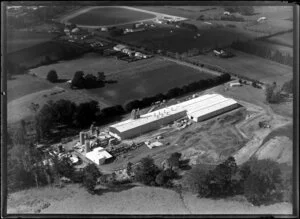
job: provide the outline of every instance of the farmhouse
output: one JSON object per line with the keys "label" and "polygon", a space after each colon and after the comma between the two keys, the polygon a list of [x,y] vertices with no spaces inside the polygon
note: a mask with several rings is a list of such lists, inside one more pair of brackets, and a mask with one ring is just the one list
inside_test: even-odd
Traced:
{"label": "farmhouse", "polygon": [[158,110],[142,115],[138,118],[132,118],[128,120],[115,124],[109,127],[109,131],[112,135],[116,136],[120,139],[132,138],[143,134],[147,132],[161,128],[161,127],[177,120],[186,116],[190,119],[196,122],[202,121],[218,115],[236,108],[240,105],[235,100],[228,98],[222,97],[224,96],[217,94],[208,94],[180,103]]}
{"label": "farmhouse", "polygon": [[98,165],[104,164],[106,160],[112,158],[112,155],[110,154],[105,150],[101,147],[98,147],[93,150],[93,151],[86,153],[86,157],[90,160],[97,164]]}

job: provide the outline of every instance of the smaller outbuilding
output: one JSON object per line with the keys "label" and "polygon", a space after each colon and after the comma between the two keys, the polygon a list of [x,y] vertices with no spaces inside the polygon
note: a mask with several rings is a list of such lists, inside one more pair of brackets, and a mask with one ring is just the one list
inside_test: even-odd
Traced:
{"label": "smaller outbuilding", "polygon": [[98,147],[93,150],[87,153],[86,152],[86,157],[90,160],[94,162],[95,164],[100,165],[105,163],[106,161],[107,160],[113,157],[112,155],[108,153],[105,149],[101,147]]}
{"label": "smaller outbuilding", "polygon": [[114,45],[113,50],[118,51],[122,51],[122,50],[127,48],[127,46],[120,44],[119,44],[115,46]]}

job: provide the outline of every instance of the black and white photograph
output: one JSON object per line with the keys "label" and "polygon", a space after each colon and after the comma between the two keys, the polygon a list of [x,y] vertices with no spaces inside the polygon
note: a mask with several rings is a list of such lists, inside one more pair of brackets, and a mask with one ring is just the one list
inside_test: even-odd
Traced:
{"label": "black and white photograph", "polygon": [[232,217],[299,217],[299,149],[299,7],[296,3],[255,1],[256,2],[230,1],[226,2],[176,1],[6,1],[1,4],[1,218],[50,217],[143,217],[220,217],[225,215]]}

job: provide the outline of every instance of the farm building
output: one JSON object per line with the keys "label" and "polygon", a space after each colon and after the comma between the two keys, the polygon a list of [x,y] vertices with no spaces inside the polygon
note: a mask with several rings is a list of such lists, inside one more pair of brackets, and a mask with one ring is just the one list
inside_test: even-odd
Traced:
{"label": "farm building", "polygon": [[94,149],[94,150],[87,153],[86,152],[86,157],[90,160],[97,164],[98,165],[104,164],[106,160],[112,158],[112,155],[110,154],[105,150],[101,147],[98,147]]}
{"label": "farm building", "polygon": [[236,108],[240,105],[235,100],[228,98],[222,97],[224,96],[217,94],[208,94],[180,103],[158,110],[142,115],[141,114],[139,118],[133,119],[134,118],[113,125],[109,127],[109,131],[111,135],[118,137],[119,139],[123,139],[132,138],[153,130],[158,129],[163,126],[175,121],[186,116],[193,121],[198,122],[218,115]]}
{"label": "farm building", "polygon": [[127,46],[120,44],[117,45],[112,48],[116,51],[120,51],[126,48],[127,48]]}

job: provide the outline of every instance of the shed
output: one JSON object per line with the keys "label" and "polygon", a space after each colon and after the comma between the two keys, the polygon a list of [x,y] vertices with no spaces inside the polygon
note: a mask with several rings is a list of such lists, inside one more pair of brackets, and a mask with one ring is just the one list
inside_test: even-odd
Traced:
{"label": "shed", "polygon": [[106,160],[112,158],[112,155],[107,152],[104,148],[100,147],[96,148],[93,151],[86,153],[86,157],[93,162],[98,165],[104,164]]}

